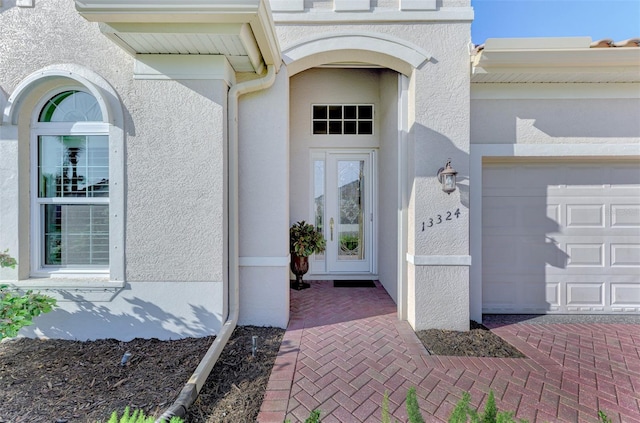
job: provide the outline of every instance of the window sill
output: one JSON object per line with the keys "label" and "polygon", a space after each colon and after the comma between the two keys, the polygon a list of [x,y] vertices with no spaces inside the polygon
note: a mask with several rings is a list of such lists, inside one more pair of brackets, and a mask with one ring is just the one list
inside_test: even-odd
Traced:
{"label": "window sill", "polygon": [[60,302],[107,302],[112,300],[127,284],[123,281],[112,281],[107,277],[98,277],[94,276],[90,277],[72,276],[74,277],[61,277],[43,278],[37,277],[16,281],[7,281],[3,282],[11,288],[16,289],[21,291],[28,290],[39,292],[54,297]]}

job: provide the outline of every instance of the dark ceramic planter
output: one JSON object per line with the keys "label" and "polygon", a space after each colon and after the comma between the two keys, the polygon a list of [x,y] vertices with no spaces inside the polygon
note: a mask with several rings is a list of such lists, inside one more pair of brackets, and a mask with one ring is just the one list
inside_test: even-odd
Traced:
{"label": "dark ceramic planter", "polygon": [[290,283],[290,287],[293,289],[300,290],[310,288],[310,284],[303,282],[303,275],[308,272],[309,266],[308,257],[299,257],[292,253],[290,267],[292,272],[296,275],[296,280]]}

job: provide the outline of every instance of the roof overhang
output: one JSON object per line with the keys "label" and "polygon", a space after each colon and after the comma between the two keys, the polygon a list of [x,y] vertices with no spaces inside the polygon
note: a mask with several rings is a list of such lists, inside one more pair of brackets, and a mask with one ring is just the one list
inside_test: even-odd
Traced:
{"label": "roof overhang", "polygon": [[578,83],[599,82],[640,82],[640,47],[591,48],[591,37],[571,37],[566,38],[489,39],[482,50],[473,57],[471,82],[476,83],[574,82]]}
{"label": "roof overhang", "polygon": [[281,64],[281,54],[270,9],[267,0],[227,0],[223,1],[201,0],[184,0],[177,2],[172,0],[75,0],[76,8],[85,19],[92,22],[99,22],[101,32],[131,55],[158,54],[189,55],[224,55],[236,72],[251,72],[262,73],[265,65],[274,65],[278,71]]}

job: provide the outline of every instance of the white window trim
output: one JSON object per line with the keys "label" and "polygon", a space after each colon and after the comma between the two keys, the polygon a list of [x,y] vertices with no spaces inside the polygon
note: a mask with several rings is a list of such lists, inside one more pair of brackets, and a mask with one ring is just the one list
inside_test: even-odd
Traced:
{"label": "white window trim", "polygon": [[[313,103],[311,106],[311,136],[371,136],[375,135],[376,120],[375,109],[375,103]],[[315,134],[313,127],[314,122],[323,121],[323,119],[314,119],[314,106],[324,106],[328,107],[335,106],[342,106],[342,117],[340,120],[342,123],[342,132],[333,134],[329,133],[329,124],[332,120],[337,122],[337,119],[330,119],[328,116],[326,120],[327,124],[327,134]],[[372,115],[371,119],[360,118],[356,117],[355,119],[344,119],[344,107],[346,106],[367,106],[371,106],[372,110]],[[372,128],[372,132],[369,134],[362,134],[358,133],[354,134],[344,134],[344,124],[345,120],[349,121],[353,121],[357,123],[362,122],[371,122]]]}
{"label": "white window trim", "polygon": [[[50,288],[60,290],[70,289],[74,292],[103,292],[124,287],[126,283],[125,252],[125,128],[123,107],[118,93],[107,80],[88,68],[74,64],[58,64],[48,66],[33,72],[20,82],[9,97],[0,89],[0,104],[4,112],[0,126],[0,142],[6,142],[13,159],[8,162],[2,173],[10,176],[12,180],[6,183],[7,189],[0,190],[0,203],[18,204],[16,209],[7,215],[7,225],[0,225],[0,235],[7,248],[18,253],[18,259],[22,258],[16,269],[5,268],[1,273],[5,275],[3,281],[16,288],[23,289]],[[18,214],[29,212],[30,198],[27,192],[24,205],[20,201],[29,186],[28,180],[29,164],[22,168],[17,157],[18,144],[22,142],[30,148],[30,130],[22,132],[18,130],[19,118],[23,113],[30,115],[33,111],[23,109],[24,100],[44,85],[59,86],[60,81],[66,81],[68,86],[79,86],[88,91],[97,99],[101,109],[104,123],[109,125],[109,146],[110,213],[109,232],[110,248],[109,275],[95,275],[90,279],[82,276],[66,277],[54,275],[48,278],[35,278],[30,275],[30,265],[26,270],[22,266],[29,261],[31,245],[30,239],[31,229],[23,229],[24,226],[30,226],[30,214],[26,217],[29,225],[20,225]],[[17,183],[25,178],[27,179],[26,187]]]}
{"label": "white window trim", "polygon": [[[32,115],[30,137],[30,205],[31,214],[30,219],[31,255],[30,260],[31,264],[30,275],[33,278],[51,277],[66,278],[100,277],[108,279],[110,274],[110,266],[90,267],[84,268],[80,266],[75,268],[44,266],[42,254],[43,248],[43,240],[42,233],[44,224],[42,220],[41,205],[47,203],[61,203],[68,204],[76,202],[80,204],[86,204],[86,201],[79,201],[72,199],[51,199],[43,202],[38,196],[38,137],[49,135],[95,135],[108,137],[110,142],[110,124],[102,122],[57,122],[47,123],[39,122],[39,117],[43,108],[52,97],[64,91],[73,90],[86,92],[93,96],[89,91],[77,86],[67,86],[47,92],[34,109]],[[91,203],[102,203],[111,204],[110,198],[92,198]],[[110,218],[110,237],[109,242],[110,262],[111,264],[111,226],[112,222]],[[111,152],[109,159],[110,176],[111,174]],[[113,215],[110,209],[109,216]]]}

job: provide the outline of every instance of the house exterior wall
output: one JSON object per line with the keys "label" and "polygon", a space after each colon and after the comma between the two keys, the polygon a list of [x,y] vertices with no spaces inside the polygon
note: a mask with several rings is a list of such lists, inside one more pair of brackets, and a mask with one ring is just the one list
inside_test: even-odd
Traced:
{"label": "house exterior wall", "polygon": [[640,159],[640,123],[637,118],[637,112],[640,108],[640,84],[632,82],[628,83],[516,84],[471,84],[471,193],[471,249],[474,260],[471,271],[471,318],[482,319],[482,178],[483,160],[498,159],[505,163],[515,160],[532,162],[543,160],[561,165],[573,161],[597,160],[615,167],[616,160]]}
{"label": "house exterior wall", "polygon": [[380,102],[378,113],[381,122],[380,137],[378,184],[381,197],[378,207],[379,222],[378,229],[380,242],[378,244],[378,272],[380,281],[393,300],[398,304],[398,250],[400,243],[398,235],[401,230],[399,226],[398,190],[400,174],[400,147],[402,136],[399,124],[399,103],[400,75],[395,72],[387,71],[380,76],[380,98],[385,100]]}
{"label": "house exterior wall", "polygon": [[[353,145],[379,148],[383,155],[380,169],[394,174],[380,185],[379,199],[384,199],[378,235],[396,239],[378,251],[385,287],[399,303],[400,315],[418,329],[433,327],[467,329],[469,316],[461,305],[468,301],[469,230],[468,219],[469,103],[469,46],[472,11],[468,0],[421,3],[403,0],[347,2],[305,1],[299,13],[274,13],[274,22],[282,51],[301,45],[311,37],[351,36],[351,51],[340,51],[339,41],[329,50],[313,54],[316,63],[361,61],[394,70],[374,71],[308,70],[298,61],[282,56],[297,75],[283,67],[273,89],[241,97],[239,110],[240,168],[240,232],[241,322],[286,325],[289,292],[279,279],[287,275],[286,235],[289,223],[309,217],[308,196],[302,201],[292,198],[309,187],[308,154],[298,149],[300,120],[286,113],[290,82],[294,111],[306,92],[322,89],[322,75],[337,74],[340,82],[328,80],[327,102],[341,102],[340,83],[360,88],[359,96],[377,101],[384,95],[383,118],[375,132],[385,139],[369,139]],[[118,278],[94,280],[33,280],[29,275],[31,236],[29,185],[29,120],[45,86],[66,81],[62,76],[29,85],[11,107],[20,117],[18,125],[4,123],[0,128],[0,151],[10,159],[0,170],[8,183],[3,183],[0,236],[21,263],[17,270],[3,269],[0,278],[22,288],[36,287],[60,298],[60,308],[44,317],[24,334],[74,338],[143,336],[165,338],[216,333],[226,316],[228,246],[227,217],[227,90],[232,81],[194,73],[200,79],[179,79],[179,72],[163,81],[150,63],[174,69],[193,69],[193,58],[146,58],[152,62],[136,61],[101,33],[98,26],[83,19],[68,0],[50,0],[25,9],[6,2],[2,5],[0,36],[13,42],[0,45],[0,88],[10,97],[42,69],[60,64],[60,69],[74,69],[78,75],[91,74],[95,84],[107,94],[122,117],[110,127],[123,144],[111,165],[122,169],[120,193],[111,199],[112,210],[119,209],[118,254]],[[450,158],[460,176],[459,190],[449,196],[442,192],[435,173]],[[459,210],[455,218],[441,225],[428,222]],[[336,13],[332,10],[356,6],[357,11]],[[313,75],[306,86],[299,82]],[[432,307],[436,304],[453,304],[449,307]],[[261,206],[269,201],[268,212]]]}
{"label": "house exterior wall", "polygon": [[243,123],[239,129],[239,187],[240,309],[239,324],[249,325],[286,327],[289,319],[289,116],[289,78],[284,66],[277,76],[274,85],[268,89],[240,97],[239,112],[239,122]]}
{"label": "house exterior wall", "polygon": [[[446,303],[450,297],[457,297],[462,304],[468,297],[469,236],[468,185],[469,137],[469,57],[470,19],[446,20],[443,13],[443,22],[407,23],[389,15],[387,23],[382,15],[385,11],[376,9],[371,13],[351,14],[349,22],[344,15],[312,14],[313,10],[308,11],[309,22],[305,24],[304,17],[281,14],[274,15],[277,31],[285,57],[289,49],[309,38],[342,34],[382,34],[402,40],[428,52],[434,59],[407,74],[411,78],[407,122],[407,164],[409,192],[407,203],[407,256],[401,266],[407,266],[407,280],[400,283],[407,287],[407,313],[406,317],[415,329],[431,327],[468,330],[469,313],[459,313],[459,307],[433,309],[431,303]],[[442,191],[435,175],[450,157],[459,174],[461,182],[457,191],[447,197]],[[459,218],[422,232],[422,223],[459,209]],[[468,1],[449,5],[454,12],[468,12]],[[292,205],[292,219],[309,214],[299,205]],[[299,183],[303,185],[308,177],[292,169],[292,184],[299,177],[306,178]],[[349,53],[341,56],[339,61],[349,61]],[[350,60],[359,60],[362,56],[355,52]],[[434,21],[438,20],[438,12],[432,12]],[[331,61],[331,52],[326,52],[327,61]]]}
{"label": "house exterior wall", "polygon": [[184,80],[164,81],[134,80],[133,75],[134,59],[100,33],[98,26],[83,19],[75,9],[74,3],[64,0],[39,1],[33,8],[21,8],[5,2],[0,10],[0,36],[12,43],[2,43],[0,50],[0,86],[10,97],[25,79],[42,69],[60,64],[100,76],[114,92],[123,116],[119,129],[125,138],[122,162],[109,165],[124,168],[122,198],[111,198],[111,207],[122,207],[125,214],[121,234],[126,251],[123,278],[115,284],[109,278],[94,280],[89,278],[38,280],[29,279],[30,224],[29,217],[29,123],[36,104],[45,93],[41,87],[50,87],[56,80],[42,84],[37,80],[21,99],[18,126],[3,124],[0,128],[3,179],[9,186],[1,192],[0,241],[19,260],[18,270],[2,269],[0,279],[20,288],[34,287],[59,298],[59,307],[22,332],[26,335],[82,339],[109,337],[128,339],[138,336],[168,338],[214,334],[221,325],[225,312],[223,302],[226,261],[226,216],[225,159],[227,84],[221,80]]}

